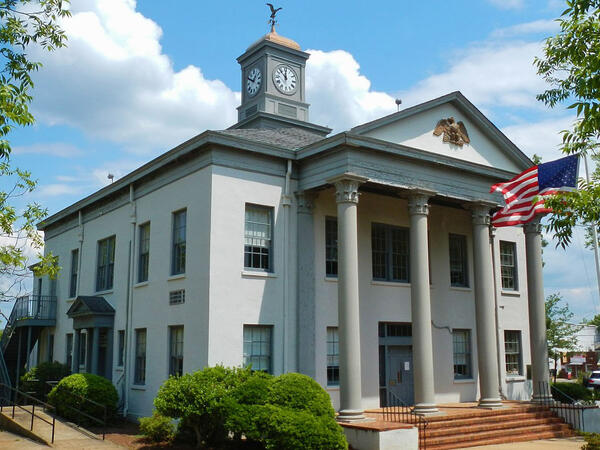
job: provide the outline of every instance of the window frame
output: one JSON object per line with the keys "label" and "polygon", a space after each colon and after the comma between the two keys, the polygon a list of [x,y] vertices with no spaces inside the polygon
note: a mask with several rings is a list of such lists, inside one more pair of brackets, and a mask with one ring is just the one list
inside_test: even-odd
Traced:
{"label": "window frame", "polygon": [[[274,207],[270,206],[260,205],[252,203],[246,203],[244,211],[244,270],[257,271],[270,273],[274,272]],[[260,226],[268,226],[268,238],[257,238],[249,233],[248,222],[248,213],[251,208],[258,210],[262,210],[268,212],[268,223],[250,222]],[[253,240],[259,240],[268,241],[268,246],[254,245],[247,245],[248,239]],[[266,249],[266,253],[256,252],[255,249]],[[267,261],[266,265],[262,262],[265,256]],[[247,264],[248,255],[250,258],[250,264]],[[256,259],[258,259],[258,265],[254,264]],[[250,246],[252,250],[247,250]]]}
{"label": "window frame", "polygon": [[137,283],[147,282],[149,278],[149,267],[150,245],[150,221],[148,221],[138,226],[138,260]]}
{"label": "window frame", "polygon": [[71,250],[71,266],[69,282],[69,298],[75,298],[77,295],[77,286],[79,263],[79,248]]}
{"label": "window frame", "polygon": [[[182,209],[172,212],[172,223],[171,246],[171,269],[170,273],[172,276],[177,275],[185,274],[186,270],[186,264],[187,250],[186,246],[187,242],[187,208],[182,208]],[[184,225],[178,224],[178,217],[184,217],[183,224]],[[183,230],[182,234],[184,239],[178,240],[182,236],[178,233],[181,229]]]}
{"label": "window frame", "polygon": [[[473,380],[473,368],[472,347],[471,336],[472,334],[470,329],[453,329],[452,332],[453,354],[453,380]],[[457,343],[455,338],[460,334],[464,335],[465,350],[461,352],[457,352],[456,345]],[[466,367],[465,374],[461,374],[456,369],[457,365],[463,365]],[[464,356],[465,361],[464,364],[457,364],[457,356]]]}
{"label": "window frame", "polygon": [[[522,336],[521,330],[504,330],[504,343],[506,377],[516,377],[523,376],[523,359]],[[518,345],[518,350],[516,351],[512,350],[508,352],[508,345]],[[509,365],[513,367],[516,363],[518,371],[515,373],[513,369],[509,369]],[[516,339],[509,340],[509,333],[513,335]],[[517,361],[509,361],[509,357],[511,359],[516,357]]]}
{"label": "window frame", "polygon": [[[251,363],[253,367],[251,371],[263,371],[273,375],[273,325],[253,324],[243,324],[243,367],[248,367]],[[256,331],[268,331],[268,341],[258,340],[253,339]],[[254,360],[263,358],[267,358],[268,366],[265,370],[261,362],[258,369],[255,368]],[[260,353],[253,353],[256,344],[260,349]],[[253,330],[249,340],[247,336],[247,330],[250,335],[250,330]],[[250,344],[250,353],[247,352],[247,344]],[[268,353],[263,353],[263,348],[268,349]]]}
{"label": "window frame", "polygon": [[[133,385],[146,385],[147,349],[147,328],[137,328],[135,331],[135,348],[134,371],[134,376]],[[143,346],[140,338],[143,334]]]}
{"label": "window frame", "polygon": [[[499,240],[500,273],[501,287],[503,291],[518,291],[519,287],[518,280],[518,274],[517,253],[516,242],[512,241],[507,241]],[[507,264],[503,264],[503,256],[507,255],[503,252],[503,248],[510,248],[512,253],[512,265]],[[512,270],[512,276],[504,276],[505,268]],[[513,286],[505,286],[505,279],[512,281]]]}
{"label": "window frame", "polygon": [[[410,283],[410,237],[409,228],[393,225],[371,222],[371,258],[372,280],[399,283]],[[375,233],[380,231],[383,235],[383,249],[375,249]],[[405,252],[396,251],[395,247],[396,243],[394,233],[401,233],[401,240],[397,241],[405,248]],[[383,277],[376,275],[375,264],[383,268],[385,273]],[[397,265],[394,261],[396,256],[406,261],[403,268],[399,260]],[[396,270],[399,272],[405,272],[406,277],[395,277]],[[379,261],[375,260],[376,254],[384,258],[383,264]],[[376,238],[381,242],[381,237]]]}
{"label": "window frame", "polygon": [[325,276],[328,278],[338,278],[338,222],[337,217],[325,216]]}
{"label": "window frame", "polygon": [[[169,376],[179,376],[183,375],[184,353],[184,340],[185,336],[184,331],[184,325],[174,325],[169,327]],[[179,340],[178,332],[181,332],[180,340]]]}
{"label": "window frame", "polygon": [[[110,291],[114,287],[114,270],[116,241],[116,234],[97,241],[97,257],[96,280],[96,292]],[[104,244],[106,244],[106,261],[103,260],[104,253],[103,248]]]}
{"label": "window frame", "polygon": [[337,326],[333,327],[327,327],[326,332],[326,360],[327,382],[327,387],[339,387],[339,330]]}
{"label": "window frame", "polygon": [[[461,287],[466,288],[470,287],[469,280],[469,273],[468,250],[467,236],[465,235],[453,233],[449,233],[448,242],[449,246],[448,253],[449,254],[450,282],[450,287]],[[460,250],[461,255],[453,255],[453,242],[458,243],[459,247],[454,249]],[[453,281],[453,273],[459,273],[462,277],[462,281]],[[453,270],[456,265],[461,265],[460,272]]]}

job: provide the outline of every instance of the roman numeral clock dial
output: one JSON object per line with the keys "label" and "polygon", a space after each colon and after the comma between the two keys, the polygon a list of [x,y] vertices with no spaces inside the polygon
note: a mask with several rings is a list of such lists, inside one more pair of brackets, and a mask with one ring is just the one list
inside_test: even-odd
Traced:
{"label": "roman numeral clock dial", "polygon": [[285,94],[290,95],[296,91],[297,87],[297,77],[296,73],[290,66],[286,65],[280,65],[274,70],[273,75],[273,80],[276,87],[279,91]]}
{"label": "roman numeral clock dial", "polygon": [[250,96],[254,96],[260,88],[262,80],[262,75],[260,70],[256,66],[248,73],[246,82],[247,84],[247,91]]}

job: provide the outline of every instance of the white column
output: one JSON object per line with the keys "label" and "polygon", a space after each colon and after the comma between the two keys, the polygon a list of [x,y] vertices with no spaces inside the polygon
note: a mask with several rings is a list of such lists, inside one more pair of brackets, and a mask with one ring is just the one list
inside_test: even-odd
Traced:
{"label": "white column", "polygon": [[502,406],[499,391],[499,384],[496,333],[495,315],[494,282],[492,259],[490,244],[490,218],[489,213],[492,205],[482,203],[472,205],[474,268],[474,278],[477,342],[477,349],[479,372],[480,394],[479,406],[486,408],[496,408]]}
{"label": "white column", "polygon": [[549,384],[548,355],[546,332],[545,307],[542,272],[542,261],[541,224],[537,220],[524,226],[526,249],[526,255],[529,315],[531,357],[532,361],[532,372],[533,392],[532,401],[537,402],[546,402],[551,399]]}
{"label": "white column", "polygon": [[345,175],[330,181],[335,186],[338,218],[338,323],[339,345],[340,393],[340,408],[338,420],[343,421],[352,421],[364,419],[362,404],[361,377],[360,315],[359,306],[357,208],[358,200],[358,187],[366,179],[353,175]]}
{"label": "white column", "polygon": [[411,293],[412,339],[414,376],[415,414],[430,414],[438,412],[435,401],[433,355],[429,269],[428,226],[429,199],[432,192],[416,191],[409,197],[410,233],[410,273]]}

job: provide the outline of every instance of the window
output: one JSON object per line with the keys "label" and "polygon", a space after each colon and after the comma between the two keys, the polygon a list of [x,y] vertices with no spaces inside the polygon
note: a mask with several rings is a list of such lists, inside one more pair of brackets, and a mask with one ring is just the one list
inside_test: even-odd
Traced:
{"label": "window", "polygon": [[54,352],[53,354],[54,346],[54,335],[52,334],[49,335],[48,344],[48,362],[53,362],[54,358]]}
{"label": "window", "polygon": [[74,249],[71,253],[71,263],[70,280],[69,297],[72,298],[76,297],[77,293],[78,264],[79,256],[79,249]]}
{"label": "window", "polygon": [[243,353],[243,363],[244,367],[251,366],[252,370],[257,371],[263,371],[268,373],[272,373],[271,360],[271,346],[272,326],[244,325],[243,336],[244,334]]}
{"label": "window", "polygon": [[118,355],[117,366],[122,367],[124,364],[125,341],[125,330],[119,330],[118,333]]}
{"label": "window", "polygon": [[113,285],[114,264],[115,250],[115,236],[111,236],[111,237],[98,241],[98,259],[96,285],[96,291],[103,291],[112,289]]}
{"label": "window", "polygon": [[502,289],[509,290],[518,290],[517,278],[516,255],[516,246],[514,242],[500,241],[500,257],[501,277]]}
{"label": "window", "polygon": [[145,384],[146,366],[146,329],[136,329],[135,332],[136,343],[135,346],[135,356],[134,379],[134,384],[141,385]]}
{"label": "window", "polygon": [[244,258],[244,268],[261,269],[267,271],[272,270],[272,208],[247,204],[245,212],[245,235]]}
{"label": "window", "polygon": [[170,326],[170,355],[169,374],[175,376],[181,376],[183,373],[183,356],[184,334],[184,326]]}
{"label": "window", "polygon": [[504,334],[505,342],[505,352],[506,374],[510,376],[522,375],[521,356],[521,332],[517,331],[505,330]]}
{"label": "window", "polygon": [[67,367],[71,370],[73,358],[73,334],[71,333],[67,333],[66,336],[66,355],[65,360]]}
{"label": "window", "polygon": [[186,255],[186,222],[187,210],[182,210],[177,212],[173,213],[173,224],[172,247],[172,254],[171,275],[173,275],[185,273]]}
{"label": "window", "polygon": [[338,327],[327,327],[327,386],[339,386],[339,344]]}
{"label": "window", "polygon": [[138,283],[140,283],[148,280],[149,260],[150,232],[150,223],[148,222],[139,226],[139,250],[138,273]]}
{"label": "window", "polygon": [[449,247],[450,269],[450,278],[451,286],[462,287],[468,287],[468,276],[467,253],[466,235],[449,234]]}
{"label": "window", "polygon": [[470,330],[462,330],[456,329],[452,331],[453,343],[454,374],[454,379],[468,379],[472,378],[471,353]]}
{"label": "window", "polygon": [[373,279],[377,280],[381,280],[405,282],[409,282],[409,242],[408,229],[379,224],[372,224],[372,265]]}
{"label": "window", "polygon": [[326,246],[325,250],[326,254],[326,276],[331,277],[337,277],[338,271],[338,258],[337,254],[338,250],[337,243],[337,236],[338,232],[337,227],[337,218],[326,217],[326,231],[325,229]]}

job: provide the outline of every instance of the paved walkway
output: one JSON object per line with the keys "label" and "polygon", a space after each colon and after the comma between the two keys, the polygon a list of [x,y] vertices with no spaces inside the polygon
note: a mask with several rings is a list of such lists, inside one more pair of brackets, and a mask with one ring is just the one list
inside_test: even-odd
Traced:
{"label": "paved walkway", "polygon": [[541,440],[524,442],[516,442],[504,444],[491,445],[465,448],[464,450],[514,450],[580,450],[585,443],[585,439],[578,437],[571,438],[562,438]]}
{"label": "paved walkway", "polygon": [[31,450],[37,450],[41,449],[48,448],[47,446],[40,444],[23,437],[3,430],[0,434],[0,449],[8,449]]}

